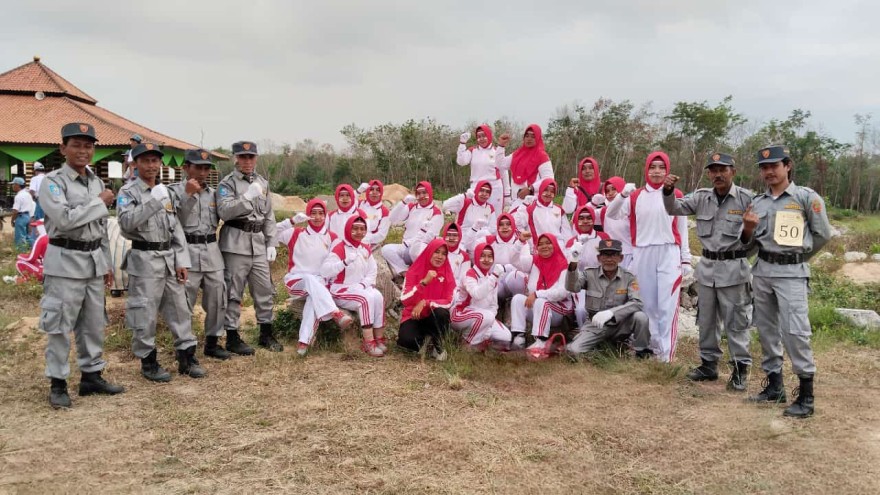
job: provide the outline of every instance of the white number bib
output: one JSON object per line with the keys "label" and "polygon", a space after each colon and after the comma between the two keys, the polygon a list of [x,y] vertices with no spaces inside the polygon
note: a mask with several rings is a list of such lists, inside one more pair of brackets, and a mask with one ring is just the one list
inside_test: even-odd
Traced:
{"label": "white number bib", "polygon": [[785,246],[802,247],[804,235],[804,222],[802,214],[798,211],[778,211],[776,214],[773,238],[776,243],[781,246]]}

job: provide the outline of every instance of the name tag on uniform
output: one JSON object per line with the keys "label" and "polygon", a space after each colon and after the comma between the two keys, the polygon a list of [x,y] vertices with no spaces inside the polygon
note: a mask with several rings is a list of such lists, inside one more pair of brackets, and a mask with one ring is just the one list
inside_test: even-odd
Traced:
{"label": "name tag on uniform", "polygon": [[625,295],[627,292],[627,290],[625,289],[618,289],[614,292],[619,295]]}
{"label": "name tag on uniform", "polygon": [[804,223],[802,214],[800,212],[788,211],[778,211],[776,214],[773,238],[778,245],[783,246],[802,247],[804,235]]}
{"label": "name tag on uniform", "polygon": [[801,206],[797,203],[787,203],[784,208],[790,210],[802,210]]}
{"label": "name tag on uniform", "polygon": [[743,215],[745,211],[741,210],[728,210],[728,214],[737,215]]}

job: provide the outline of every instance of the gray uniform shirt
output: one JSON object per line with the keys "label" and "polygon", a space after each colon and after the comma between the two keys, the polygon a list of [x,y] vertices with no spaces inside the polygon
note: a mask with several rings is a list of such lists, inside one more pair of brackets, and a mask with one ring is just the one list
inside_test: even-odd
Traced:
{"label": "gray uniform shirt", "polygon": [[117,200],[118,222],[122,235],[131,241],[170,242],[172,246],[167,250],[146,250],[132,249],[127,253],[124,265],[129,274],[144,277],[159,278],[175,274],[176,268],[190,268],[191,263],[187,246],[182,229],[172,209],[166,210],[162,202],[152,198],[149,186],[138,178],[121,187]]}
{"label": "gray uniform shirt", "polygon": [[47,275],[79,279],[93,278],[107,274],[111,268],[109,245],[106,226],[106,219],[109,215],[107,207],[98,196],[104,188],[103,182],[89,168],[82,177],[65,162],[60,168],[47,174],[40,187],[39,201],[45,213],[45,226],[50,239],[61,238],[87,242],[101,239],[101,249],[90,252],[86,252],[63,248],[49,244],[44,257],[43,266],[43,273]]}
{"label": "gray uniform shirt", "polygon": [[[185,193],[185,181],[169,186],[174,207],[185,234],[196,235],[203,235],[216,234],[219,221],[216,204],[215,191],[209,187],[203,189],[200,193],[190,196]],[[216,241],[212,243],[188,243],[188,249],[192,266],[190,270],[198,272],[206,272],[224,270],[224,264],[222,254]]]}
{"label": "gray uniform shirt", "polygon": [[600,266],[595,268],[588,268],[582,271],[570,270],[566,272],[565,288],[569,291],[575,293],[585,290],[585,307],[591,319],[598,311],[609,310],[614,313],[614,319],[617,323],[634,313],[642,310],[643,303],[640,297],[638,285],[635,275],[619,266],[615,276],[609,280]]}
{"label": "gray uniform shirt", "polygon": [[[734,184],[719,206],[717,196],[712,188],[702,188],[695,191],[691,196],[678,199],[672,194],[663,196],[664,205],[669,215],[696,215],[696,231],[704,249],[715,252],[724,251],[740,251],[749,249],[741,242],[742,224],[742,216],[755,194]],[[728,287],[750,282],[750,266],[746,258],[727,260],[711,260],[703,256],[695,269],[695,276],[698,283],[710,287]]]}
{"label": "gray uniform shirt", "polygon": [[[275,246],[276,230],[274,214],[269,194],[268,181],[255,173],[248,179],[240,171],[236,170],[229,174],[220,182],[216,194],[217,210],[220,218],[225,222],[232,220],[242,220],[247,222],[262,223],[262,231],[255,233],[246,232],[240,229],[225,225],[221,229],[219,244],[220,251],[251,256],[266,256],[266,246]],[[243,195],[254,180],[262,185],[264,194],[252,200],[245,199]]]}
{"label": "gray uniform shirt", "polygon": [[[827,243],[831,236],[831,227],[822,198],[812,189],[796,185],[792,182],[779,197],[774,198],[769,190],[754,197],[751,210],[759,217],[759,223],[754,230],[752,240],[763,251],[776,254],[804,254],[804,263],[785,265],[770,263],[758,258],[752,270],[753,275],[767,277],[810,277],[810,269],[806,261],[815,254]],[[779,245],[774,239],[777,215],[779,211],[798,212],[802,218],[803,246],[789,246]]]}

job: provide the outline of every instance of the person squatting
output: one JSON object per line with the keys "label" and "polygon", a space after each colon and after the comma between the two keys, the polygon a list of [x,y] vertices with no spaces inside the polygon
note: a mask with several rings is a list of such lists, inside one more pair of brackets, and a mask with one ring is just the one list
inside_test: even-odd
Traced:
{"label": "person squatting", "polygon": [[[752,362],[749,346],[750,305],[763,349],[764,389],[749,401],[785,403],[782,373],[783,352],[787,352],[800,383],[798,396],[783,414],[801,418],[814,414],[814,366],[807,309],[809,267],[806,263],[831,237],[823,200],[814,191],[791,182],[793,162],[787,148],[773,145],[758,151],[757,162],[767,189],[758,195],[733,183],[737,167],[730,154],[712,153],[705,168],[712,187],[681,194],[667,154],[653,151],[645,158],[643,187],[614,176],[603,182],[598,161],[588,156],[578,162],[565,190],[560,192],[539,125],[531,124],[523,133],[521,146],[508,155],[509,134],[503,132],[496,143],[489,125],[475,127],[476,146],[468,147],[472,133],[461,134],[456,164],[471,167],[469,189],[438,203],[430,181],[418,181],[411,194],[389,209],[383,200],[384,184],[377,177],[354,188],[348,184],[337,185],[333,212],[320,198],[310,199],[302,213],[276,223],[268,180],[256,173],[257,143],[242,140],[232,145],[235,168],[213,189],[205,182],[214,165],[211,152],[201,149],[186,150],[183,180],[167,187],[159,180],[163,153],[157,144],[139,141],[130,152],[137,175],[122,187],[115,201],[121,233],[133,243],[121,265],[130,275],[125,319],[144,379],[168,383],[173,375],[160,364],[156,344],[156,323],[160,313],[173,336],[178,375],[199,379],[208,375],[197,356],[191,316],[200,289],[205,317],[204,355],[220,361],[256,353],[240,334],[241,301],[249,286],[259,329],[256,345],[270,352],[284,352],[273,330],[275,287],[269,270],[282,244],[288,251],[283,285],[291,299],[303,301],[296,353],[303,358],[311,351],[322,321],[332,320],[344,331],[358,324],[364,354],[378,359],[389,354],[385,309],[401,322],[395,339],[398,349],[446,360],[450,339],[460,339],[469,351],[523,352],[532,360],[563,352],[574,359],[610,347],[620,353],[667,363],[675,360],[680,289],[693,272],[686,216],[694,215],[703,255],[696,267],[700,361],[686,376],[694,382],[718,380],[722,330],[727,333],[731,392],[745,391]],[[72,406],[67,390],[69,335],[74,334],[80,371],[79,395],[123,393],[124,389],[103,379],[104,286],[113,276],[105,224],[115,196],[90,169],[98,137],[92,124],[76,122],[61,128],[64,165],[46,175],[37,195],[45,214],[46,250],[43,260],[40,328],[48,334],[45,375],[51,379],[49,403],[58,409]],[[393,225],[403,225],[401,243],[384,242]],[[399,292],[399,319],[387,293],[386,285]]]}

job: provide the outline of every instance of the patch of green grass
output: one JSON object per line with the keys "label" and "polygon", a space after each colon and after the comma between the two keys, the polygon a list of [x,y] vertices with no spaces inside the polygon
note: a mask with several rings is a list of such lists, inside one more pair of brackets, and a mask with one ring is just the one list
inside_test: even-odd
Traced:
{"label": "patch of green grass", "polygon": [[829,273],[824,265],[821,269],[813,269],[810,280],[810,305],[814,305],[872,310],[880,312],[880,284],[870,284],[858,285]]}
{"label": "patch of green grass", "polygon": [[[327,350],[333,352],[344,352],[343,333],[339,327],[332,321],[326,322],[321,322],[316,333],[313,349]],[[273,328],[278,338],[287,340],[291,342],[297,342],[301,320],[290,308],[285,308],[277,311],[274,316]]]}
{"label": "patch of green grass", "polygon": [[813,334],[812,339],[814,350],[826,350],[841,342],[846,342],[875,349],[880,348],[880,332],[857,326],[835,311],[835,306],[829,305],[812,305],[809,311],[809,316]]}

